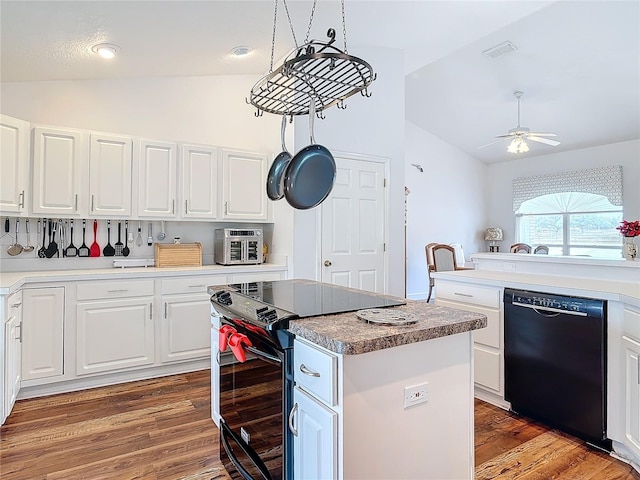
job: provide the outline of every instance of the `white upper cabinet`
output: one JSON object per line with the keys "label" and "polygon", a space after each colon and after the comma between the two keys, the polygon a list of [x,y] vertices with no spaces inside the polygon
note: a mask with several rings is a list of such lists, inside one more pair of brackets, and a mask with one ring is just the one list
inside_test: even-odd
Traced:
{"label": "white upper cabinet", "polygon": [[223,169],[223,179],[222,183],[223,193],[223,219],[253,221],[267,221],[269,217],[269,202],[266,193],[266,180],[268,168],[268,155],[224,149],[222,153]]}
{"label": "white upper cabinet", "polygon": [[0,142],[0,212],[20,214],[29,212],[25,204],[27,199],[29,171],[30,124],[22,120],[0,114],[0,129],[1,133]]}
{"label": "white upper cabinet", "polygon": [[91,133],[90,138],[89,176],[90,190],[89,215],[94,216],[121,217],[132,215],[132,141],[130,137],[105,134]]}
{"label": "white upper cabinet", "polygon": [[143,217],[151,217],[176,218],[177,198],[176,192],[177,178],[177,144],[158,141],[140,140],[138,147],[139,178],[138,187],[138,216]]}
{"label": "white upper cabinet", "polygon": [[190,145],[182,145],[182,158],[181,207],[181,217],[189,218],[215,219],[217,215],[218,177],[218,149],[214,147]]}
{"label": "white upper cabinet", "polygon": [[40,127],[34,127],[33,150],[33,213],[45,216],[77,216],[86,212],[86,183],[82,180],[86,178],[87,154],[84,134],[79,131],[68,129],[59,129]]}

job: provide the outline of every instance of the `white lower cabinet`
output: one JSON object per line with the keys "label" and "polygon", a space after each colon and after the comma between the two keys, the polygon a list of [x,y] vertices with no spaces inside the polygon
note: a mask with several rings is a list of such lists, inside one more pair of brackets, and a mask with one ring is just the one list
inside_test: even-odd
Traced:
{"label": "white lower cabinet", "polygon": [[63,375],[64,310],[65,292],[64,287],[53,287],[51,288],[23,289],[23,296],[24,308],[23,313],[22,380],[30,380]]}
{"label": "white lower cabinet", "polygon": [[296,421],[294,440],[294,479],[330,479],[337,478],[337,430],[338,414],[297,387],[294,388],[294,410],[293,415]]}
{"label": "white lower cabinet", "polygon": [[[118,370],[126,368],[143,366],[153,364],[155,351],[153,309],[153,280],[128,282],[94,282],[78,285],[77,294],[79,300],[76,309],[76,375],[81,375]],[[87,297],[98,297],[88,301],[80,301]],[[137,296],[148,292],[148,296]]]}
{"label": "white lower cabinet", "polygon": [[623,338],[623,345],[625,353],[625,444],[637,457],[640,457],[640,342],[625,336]]}
{"label": "white lower cabinet", "polygon": [[499,401],[504,401],[504,376],[503,325],[503,310],[501,296],[502,288],[475,285],[467,283],[436,279],[436,305],[444,306],[484,314],[487,318],[487,327],[474,331],[474,379],[475,385]]}
{"label": "white lower cabinet", "polygon": [[4,343],[5,355],[3,395],[3,404],[4,417],[8,416],[12,409],[20,389],[21,377],[22,333],[22,322],[23,318],[22,299],[22,292],[19,291],[7,297],[7,308],[8,314],[4,326]]}

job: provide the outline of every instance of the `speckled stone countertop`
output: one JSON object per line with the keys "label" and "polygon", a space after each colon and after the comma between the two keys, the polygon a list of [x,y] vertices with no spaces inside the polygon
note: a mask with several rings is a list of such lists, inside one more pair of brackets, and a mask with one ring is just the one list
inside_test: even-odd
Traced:
{"label": "speckled stone countertop", "polygon": [[290,321],[289,331],[296,335],[336,353],[348,355],[360,354],[433,339],[487,327],[487,319],[484,315],[426,303],[422,301],[406,300],[407,304],[388,308],[412,315],[418,319],[417,323],[404,326],[391,326],[368,323],[357,317],[355,312],[306,318]]}

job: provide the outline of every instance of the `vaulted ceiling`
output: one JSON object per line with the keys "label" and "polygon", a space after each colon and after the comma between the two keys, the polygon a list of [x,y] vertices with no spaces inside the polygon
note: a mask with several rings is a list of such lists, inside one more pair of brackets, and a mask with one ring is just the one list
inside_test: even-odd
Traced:
{"label": "vaulted ceiling", "polygon": [[[393,48],[404,51],[406,82],[406,119],[486,163],[510,160],[504,142],[481,149],[475,148],[516,126],[517,106],[513,90],[525,91],[521,107],[521,124],[537,131],[557,132],[561,146],[531,145],[530,156],[640,138],[640,14],[638,1],[441,1],[345,0],[347,43],[350,52],[366,46]],[[1,82],[175,76],[265,74],[270,68],[275,1],[19,1],[0,1]],[[324,40],[327,28],[336,28],[339,47],[343,46],[341,4],[335,0],[317,1],[310,37]],[[298,45],[304,42],[313,2],[309,0],[286,0]],[[276,63],[295,46],[283,2],[279,0],[274,55]],[[119,45],[118,57],[107,63],[91,52],[91,46],[104,42]],[[509,40],[517,50],[492,60],[482,51]],[[240,44],[253,47],[255,52],[244,58],[232,58],[228,53]]]}

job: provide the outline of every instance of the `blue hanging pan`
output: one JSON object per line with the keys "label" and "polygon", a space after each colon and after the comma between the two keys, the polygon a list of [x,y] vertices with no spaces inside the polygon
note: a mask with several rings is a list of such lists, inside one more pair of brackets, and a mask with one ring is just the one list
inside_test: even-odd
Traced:
{"label": "blue hanging pan", "polygon": [[278,200],[284,197],[284,178],[286,169],[292,159],[291,154],[287,151],[285,143],[286,115],[282,115],[281,136],[282,152],[277,155],[270,168],[267,178],[266,188],[268,197],[272,200]]}
{"label": "blue hanging pan", "polygon": [[315,99],[311,98],[310,103],[309,118],[310,138],[311,144],[302,149],[292,158],[287,167],[284,179],[284,195],[290,205],[297,209],[310,209],[322,203],[330,193],[334,184],[336,172],[336,166],[334,158],[327,148],[314,142],[313,125],[315,114]]}

